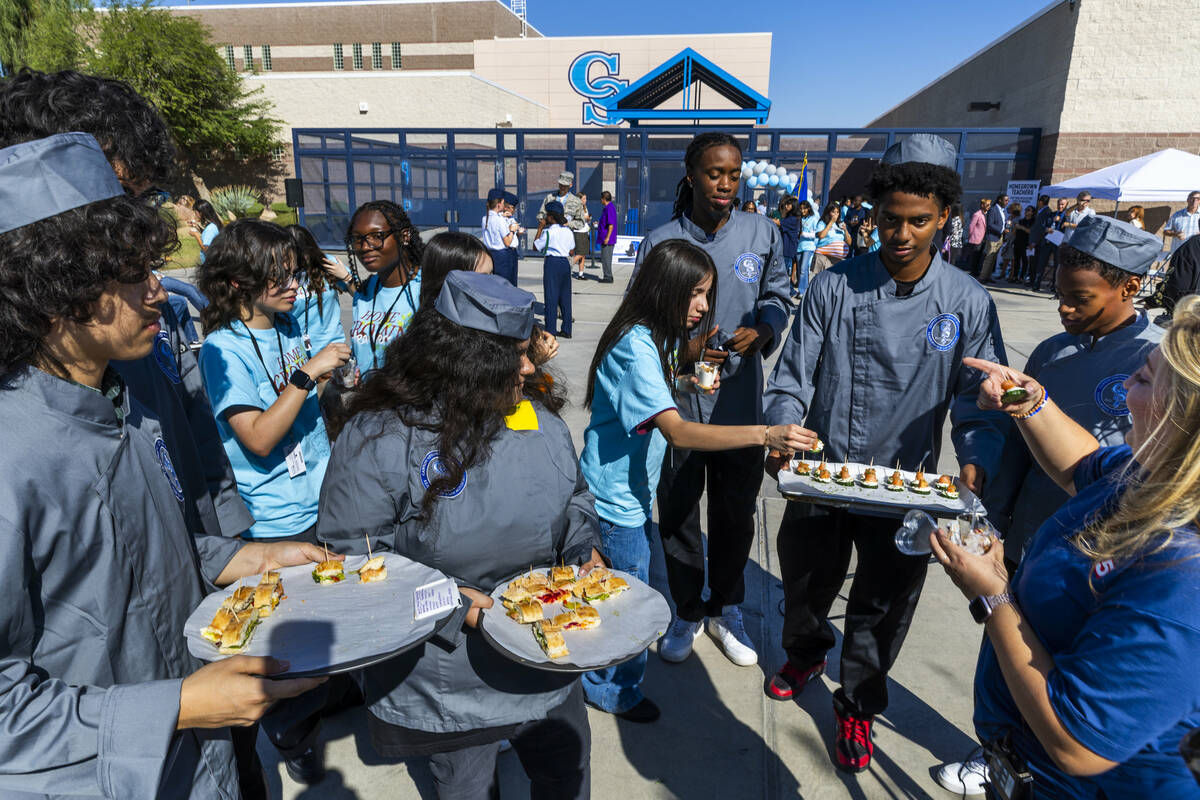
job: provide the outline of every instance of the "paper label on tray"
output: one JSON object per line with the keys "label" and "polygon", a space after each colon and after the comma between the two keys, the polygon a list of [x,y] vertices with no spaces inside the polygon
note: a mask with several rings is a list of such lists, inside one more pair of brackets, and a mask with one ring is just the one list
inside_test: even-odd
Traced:
{"label": "paper label on tray", "polygon": [[419,620],[456,608],[461,605],[460,595],[454,582],[447,578],[418,587],[414,591],[414,619]]}

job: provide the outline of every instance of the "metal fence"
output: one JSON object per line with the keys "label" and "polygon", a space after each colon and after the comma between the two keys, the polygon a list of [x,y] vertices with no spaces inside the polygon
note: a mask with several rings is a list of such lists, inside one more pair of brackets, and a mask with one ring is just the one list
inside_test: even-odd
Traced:
{"label": "metal fence", "polygon": [[[517,216],[526,227],[537,228],[536,216],[545,195],[556,191],[559,172],[568,170],[576,174],[575,191],[585,195],[593,217],[598,217],[601,191],[610,191],[617,205],[622,232],[637,236],[669,220],[687,143],[700,131],[725,130],[741,141],[746,160],[765,160],[798,173],[807,153],[809,188],[819,202],[860,192],[885,148],[916,132],[931,132],[946,138],[958,151],[958,170],[963,179],[965,207],[969,209],[979,197],[999,194],[1010,180],[1033,178],[1041,129],[1025,128],[929,129],[794,129],[655,126],[635,129],[293,129],[296,175],[304,181],[301,220],[326,248],[341,245],[352,209],[369,200],[387,199],[403,206],[419,229],[478,231],[486,211],[485,194],[495,186],[506,187],[520,198]],[[777,193],[743,188],[743,199],[764,199],[773,207]]]}

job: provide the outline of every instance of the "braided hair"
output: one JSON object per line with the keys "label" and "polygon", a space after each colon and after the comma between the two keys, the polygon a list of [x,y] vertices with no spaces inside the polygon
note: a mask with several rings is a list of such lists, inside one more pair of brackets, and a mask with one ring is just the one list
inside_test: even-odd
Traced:
{"label": "braided hair", "polygon": [[696,168],[703,153],[712,147],[725,146],[731,146],[738,150],[740,157],[742,153],[741,144],[735,137],[727,133],[715,132],[708,132],[697,135],[690,143],[685,153],[684,163],[685,167],[685,175],[679,182],[677,186],[672,219],[680,218],[689,212],[693,201],[693,189],[688,179],[692,170]]}
{"label": "braided hair", "polygon": [[[345,244],[349,266],[355,285],[360,283],[356,267],[356,256],[351,242],[351,238],[356,220],[364,213],[377,212],[383,215],[387,221],[389,229],[394,231],[400,246],[402,260],[406,260],[413,274],[420,269],[424,246],[419,232],[403,209],[395,203],[387,200],[373,200],[360,205],[349,220],[345,236]],[[409,234],[407,244],[403,244],[406,230]]]}

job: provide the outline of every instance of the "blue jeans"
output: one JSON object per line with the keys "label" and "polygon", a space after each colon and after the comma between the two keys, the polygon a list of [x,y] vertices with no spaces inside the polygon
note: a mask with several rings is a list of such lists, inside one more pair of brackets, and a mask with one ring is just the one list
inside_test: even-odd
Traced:
{"label": "blue jeans", "polygon": [[165,290],[183,297],[198,311],[203,311],[209,303],[204,294],[194,285],[176,278],[164,275],[160,278],[160,282]]}
{"label": "blue jeans", "polygon": [[815,254],[815,250],[807,250],[799,252],[799,265],[798,270],[796,292],[802,296],[805,292],[808,285],[810,273]]}
{"label": "blue jeans", "polygon": [[[589,703],[609,713],[621,713],[635,707],[644,697],[640,689],[649,652],[644,650],[638,656],[617,666],[585,673],[582,681],[585,694]],[[648,581],[650,558],[650,521],[639,527],[622,527],[600,518],[603,553],[611,560],[612,567],[629,573],[643,581]]]}

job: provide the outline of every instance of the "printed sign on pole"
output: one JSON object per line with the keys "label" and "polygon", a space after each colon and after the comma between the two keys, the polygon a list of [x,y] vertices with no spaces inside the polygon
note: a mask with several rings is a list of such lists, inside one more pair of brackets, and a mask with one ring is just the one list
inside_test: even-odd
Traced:
{"label": "printed sign on pole", "polygon": [[1023,209],[1028,206],[1036,205],[1040,181],[1035,180],[1008,181],[1006,192],[1010,199],[1010,203],[1019,203]]}

